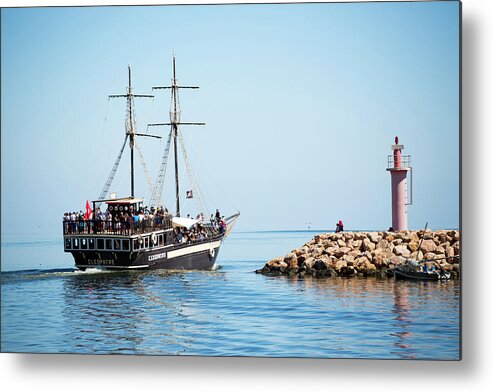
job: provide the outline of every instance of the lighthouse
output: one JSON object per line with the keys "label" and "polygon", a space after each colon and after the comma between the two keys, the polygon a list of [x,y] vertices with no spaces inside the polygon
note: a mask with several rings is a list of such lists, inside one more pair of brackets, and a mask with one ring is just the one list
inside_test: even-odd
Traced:
{"label": "lighthouse", "polygon": [[[390,172],[391,176],[392,208],[392,227],[394,231],[407,230],[407,205],[412,205],[412,174],[411,159],[410,155],[404,156],[402,155],[403,145],[399,144],[399,140],[397,136],[395,138],[395,144],[391,146],[392,154],[388,156],[388,164],[386,170]],[[411,183],[410,201],[408,204],[407,195],[407,175],[410,171]]]}

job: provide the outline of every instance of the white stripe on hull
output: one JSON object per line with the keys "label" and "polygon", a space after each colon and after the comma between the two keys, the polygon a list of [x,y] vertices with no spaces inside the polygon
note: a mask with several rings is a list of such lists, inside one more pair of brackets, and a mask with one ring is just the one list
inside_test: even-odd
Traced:
{"label": "white stripe on hull", "polygon": [[113,269],[137,269],[146,268],[150,266],[148,265],[126,266],[102,265],[93,264],[89,265],[76,265],[76,267],[81,268],[94,268]]}
{"label": "white stripe on hull", "polygon": [[168,251],[167,258],[169,259],[181,256],[199,252],[202,251],[215,249],[221,245],[221,240],[214,242],[185,247],[185,248],[172,251]]}

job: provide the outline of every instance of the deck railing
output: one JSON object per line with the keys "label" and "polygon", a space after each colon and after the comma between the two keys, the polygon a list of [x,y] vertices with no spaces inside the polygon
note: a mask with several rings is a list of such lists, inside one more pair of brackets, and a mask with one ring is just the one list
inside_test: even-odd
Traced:
{"label": "deck railing", "polygon": [[118,235],[131,235],[148,233],[153,231],[170,229],[172,227],[171,218],[167,217],[161,218],[145,219],[141,221],[133,221],[129,222],[115,221],[90,220],[74,221],[63,221],[63,231],[64,235],[76,235],[80,234],[87,235],[99,235],[103,234]]}

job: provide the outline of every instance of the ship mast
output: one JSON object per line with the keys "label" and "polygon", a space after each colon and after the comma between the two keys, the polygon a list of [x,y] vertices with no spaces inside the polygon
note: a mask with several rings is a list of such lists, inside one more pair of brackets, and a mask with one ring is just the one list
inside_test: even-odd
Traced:
{"label": "ship mast", "polygon": [[148,124],[148,126],[156,126],[171,125],[171,134],[173,142],[175,166],[175,183],[176,205],[176,216],[180,218],[180,208],[179,185],[179,173],[177,140],[179,129],[179,125],[206,125],[202,122],[180,122],[180,116],[181,112],[179,103],[178,92],[179,89],[197,89],[200,87],[194,86],[179,86],[177,82],[176,73],[176,55],[173,53],[173,77],[171,86],[156,86],[151,89],[171,89],[171,106],[169,114],[170,116],[170,123],[156,123]]}
{"label": "ship mast", "polygon": [[175,183],[176,205],[176,213],[179,218],[180,212],[179,187],[178,159],[177,150],[177,133],[178,129],[179,115],[177,109],[177,97],[178,89],[176,75],[176,67],[175,54],[173,57],[173,77],[172,86],[173,110],[172,115],[170,115],[170,119],[172,124],[172,133],[174,150],[175,170]]}
{"label": "ship mast", "polygon": [[[130,155],[131,173],[131,197],[135,198],[134,181],[134,154],[135,136],[143,136],[148,137],[161,138],[160,136],[138,133],[136,131],[136,124],[134,106],[134,98],[154,98],[154,95],[134,94],[131,82],[131,66],[128,64],[128,84],[126,94],[109,95],[109,98],[126,98],[127,102],[127,115],[125,125],[125,129],[126,139],[129,138],[129,145],[131,156]],[[110,178],[108,181],[111,183],[110,179],[112,180],[110,173]],[[113,172],[117,172],[115,168]]]}

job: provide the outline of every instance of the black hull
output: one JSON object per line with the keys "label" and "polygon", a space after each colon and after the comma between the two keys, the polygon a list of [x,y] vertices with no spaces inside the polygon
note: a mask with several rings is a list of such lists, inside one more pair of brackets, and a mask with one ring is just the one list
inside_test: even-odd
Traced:
{"label": "black hull", "polygon": [[73,251],[71,252],[75,260],[75,265],[78,269],[83,270],[90,268],[94,268],[112,270],[127,270],[136,269],[147,270],[156,269],[179,270],[213,270],[223,238],[224,237],[220,236],[209,240],[197,242],[189,244],[177,244],[148,250],[121,252],[87,251]]}
{"label": "black hull", "polygon": [[450,274],[445,273],[441,273],[438,271],[427,273],[429,272],[407,271],[400,269],[394,269],[394,275],[396,279],[409,280],[422,280],[431,281],[446,280],[450,279]]}

